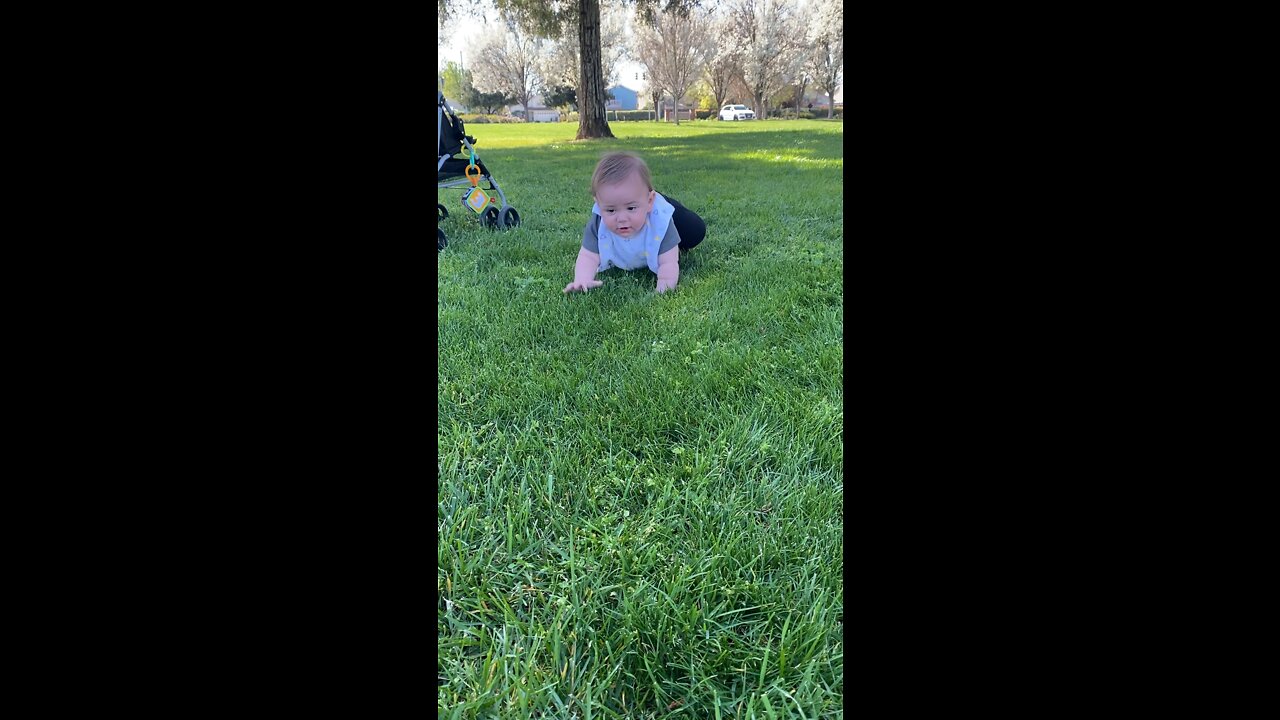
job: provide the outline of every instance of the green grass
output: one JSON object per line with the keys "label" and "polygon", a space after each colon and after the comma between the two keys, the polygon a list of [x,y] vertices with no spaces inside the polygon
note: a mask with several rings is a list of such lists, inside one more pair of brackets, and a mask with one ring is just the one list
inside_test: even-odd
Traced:
{"label": "green grass", "polygon": [[[470,125],[479,152],[524,220],[514,231],[486,231],[462,206],[457,188],[437,193],[452,215],[441,223],[451,244],[438,258],[438,633],[440,718],[843,718],[842,123],[816,121],[613,123],[616,140],[573,142],[574,124]],[[633,149],[649,163],[656,187],[699,213],[709,226],[705,242],[682,259],[679,287],[658,297],[652,272],[610,270],[599,290],[564,296],[590,209],[589,181],[596,159],[609,149]]]}

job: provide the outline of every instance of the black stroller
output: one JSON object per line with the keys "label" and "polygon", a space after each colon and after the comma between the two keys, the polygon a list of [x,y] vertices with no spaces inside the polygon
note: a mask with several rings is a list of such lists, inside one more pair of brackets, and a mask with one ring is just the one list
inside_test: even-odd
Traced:
{"label": "black stroller", "polygon": [[[474,149],[476,139],[465,133],[463,121],[450,108],[442,93],[438,90],[438,189],[474,186],[478,190],[481,177],[488,183],[488,190],[497,192],[496,198],[486,193],[467,190],[463,197],[463,203],[470,211],[478,213],[484,227],[503,229],[513,228],[520,223],[520,215],[507,201],[504,193]],[[445,234],[438,228],[438,252],[447,245]],[[447,218],[450,212],[438,202],[438,221]]]}

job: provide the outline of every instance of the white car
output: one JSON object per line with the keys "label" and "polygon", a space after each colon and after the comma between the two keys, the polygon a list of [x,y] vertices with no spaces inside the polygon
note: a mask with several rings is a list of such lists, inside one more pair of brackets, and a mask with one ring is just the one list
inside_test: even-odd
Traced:
{"label": "white car", "polygon": [[755,113],[744,105],[738,104],[724,105],[720,111],[719,116],[720,120],[742,120],[755,119]]}

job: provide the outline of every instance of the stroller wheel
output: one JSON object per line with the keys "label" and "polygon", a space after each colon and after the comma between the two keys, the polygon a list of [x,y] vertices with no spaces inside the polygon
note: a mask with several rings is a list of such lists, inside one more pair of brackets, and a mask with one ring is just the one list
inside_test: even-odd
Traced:
{"label": "stroller wheel", "polygon": [[443,219],[447,218],[449,214],[447,210],[444,205],[438,203],[438,219]]}
{"label": "stroller wheel", "polygon": [[490,206],[483,211],[480,220],[484,227],[492,229],[495,229],[499,227],[498,223],[499,213],[497,208]]}
{"label": "stroller wheel", "polygon": [[447,240],[445,235],[442,230],[438,230],[438,252],[442,251],[447,245]]}
{"label": "stroller wheel", "polygon": [[499,225],[505,229],[510,229],[519,225],[520,221],[520,216],[514,207],[508,206],[501,211],[498,219]]}

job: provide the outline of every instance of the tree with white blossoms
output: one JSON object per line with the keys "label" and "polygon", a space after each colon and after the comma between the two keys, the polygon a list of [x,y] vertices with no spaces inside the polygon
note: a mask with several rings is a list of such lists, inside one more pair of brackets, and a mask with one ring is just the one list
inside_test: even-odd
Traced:
{"label": "tree with white blossoms", "polygon": [[532,120],[529,106],[533,97],[542,90],[544,84],[538,68],[542,63],[542,43],[521,32],[511,23],[504,30],[487,34],[480,44],[473,52],[468,64],[473,75],[473,82],[476,89],[485,92],[501,92],[513,98],[525,108],[525,122]]}
{"label": "tree with white blossoms", "polygon": [[713,17],[710,21],[708,42],[712,43],[704,69],[704,80],[710,93],[714,98],[714,105],[718,111],[728,100],[734,80],[741,72],[741,47],[734,37],[731,21],[728,16],[722,14]]}
{"label": "tree with white blossoms", "polygon": [[676,103],[675,123],[679,125],[679,104],[703,73],[710,47],[706,41],[708,27],[706,15],[697,9],[687,11],[667,10],[657,13],[652,22],[645,22],[639,17],[635,25],[636,55],[647,69],[648,77],[653,86],[670,95]]}
{"label": "tree with white blossoms", "polygon": [[755,101],[757,114],[762,120],[768,116],[765,101],[771,98],[789,82],[803,58],[805,28],[798,23],[794,2],[786,0],[737,0],[730,5],[729,13],[733,20],[734,31],[743,49],[739,75]]}
{"label": "tree with white blossoms", "polygon": [[828,3],[819,6],[810,26],[810,39],[812,50],[807,68],[813,79],[814,84],[829,95],[828,118],[833,117],[834,105],[834,93],[842,84],[844,52],[843,43],[843,3]]}

